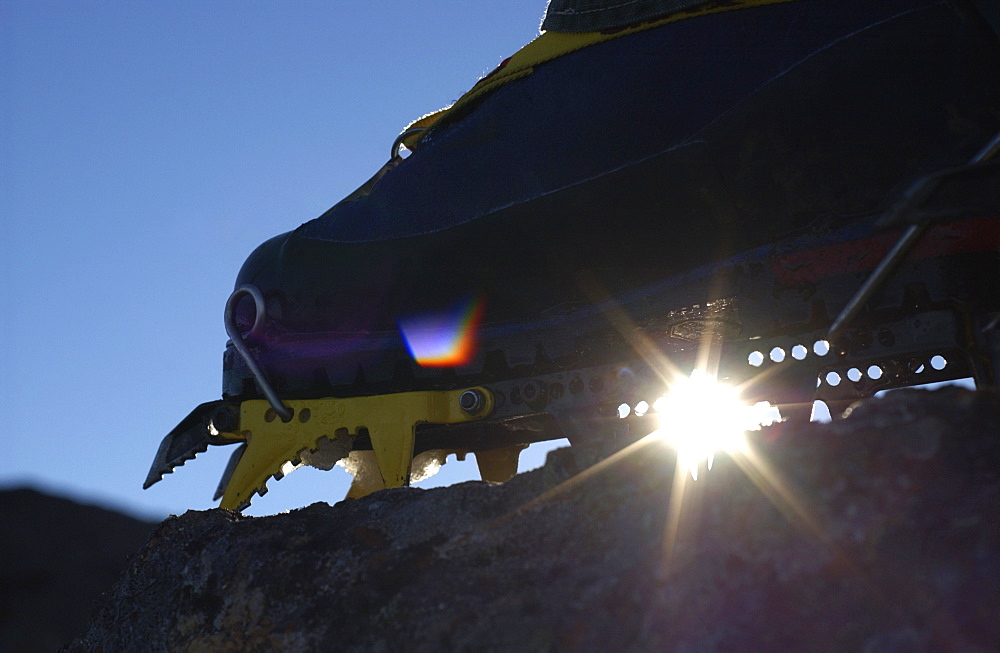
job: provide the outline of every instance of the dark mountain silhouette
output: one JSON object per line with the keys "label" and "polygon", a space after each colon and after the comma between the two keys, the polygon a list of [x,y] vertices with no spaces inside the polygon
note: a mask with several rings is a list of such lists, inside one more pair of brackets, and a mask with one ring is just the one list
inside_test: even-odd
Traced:
{"label": "dark mountain silhouette", "polygon": [[54,651],[67,644],[85,628],[93,615],[95,604],[104,592],[108,592],[121,574],[130,556],[140,548],[155,525],[112,511],[45,494],[29,488],[0,490],[0,651]]}

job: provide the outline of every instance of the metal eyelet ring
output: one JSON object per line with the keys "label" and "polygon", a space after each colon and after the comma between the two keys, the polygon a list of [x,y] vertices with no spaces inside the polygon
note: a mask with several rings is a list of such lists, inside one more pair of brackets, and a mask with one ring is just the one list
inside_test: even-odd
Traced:
{"label": "metal eyelet ring", "polygon": [[426,131],[428,127],[416,127],[406,130],[397,136],[392,146],[390,158],[391,160],[402,159],[400,152],[400,148],[404,145],[404,141],[414,135],[422,133]]}

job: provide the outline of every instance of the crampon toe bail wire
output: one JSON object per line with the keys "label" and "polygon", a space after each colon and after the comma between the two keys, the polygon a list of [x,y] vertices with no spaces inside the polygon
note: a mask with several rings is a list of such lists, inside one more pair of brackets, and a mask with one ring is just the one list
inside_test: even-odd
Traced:
{"label": "crampon toe bail wire", "polygon": [[254,360],[238,327],[235,320],[236,308],[240,299],[246,294],[253,299],[255,306],[255,313],[254,322],[247,335],[253,334],[262,329],[266,319],[266,304],[262,292],[255,286],[247,284],[239,287],[231,294],[226,304],[224,320],[227,333],[233,345],[242,357],[257,383],[261,391],[277,415],[286,422],[291,419],[293,412],[281,402],[263,372]]}

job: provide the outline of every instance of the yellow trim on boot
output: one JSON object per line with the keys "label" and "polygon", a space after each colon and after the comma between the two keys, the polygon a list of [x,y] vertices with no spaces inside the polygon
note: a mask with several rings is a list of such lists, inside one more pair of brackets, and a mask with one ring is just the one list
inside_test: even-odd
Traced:
{"label": "yellow trim on boot", "polygon": [[[725,0],[708,3],[673,13],[666,17],[647,21],[612,31],[570,33],[558,32],[544,32],[520,49],[498,68],[483,78],[453,104],[438,111],[425,115],[409,124],[404,131],[416,128],[429,129],[451,113],[481,98],[507,83],[531,75],[534,67],[575,51],[618,38],[686,20],[729,11],[791,2],[796,0]],[[426,131],[414,134],[402,142],[407,148],[416,149]]]}

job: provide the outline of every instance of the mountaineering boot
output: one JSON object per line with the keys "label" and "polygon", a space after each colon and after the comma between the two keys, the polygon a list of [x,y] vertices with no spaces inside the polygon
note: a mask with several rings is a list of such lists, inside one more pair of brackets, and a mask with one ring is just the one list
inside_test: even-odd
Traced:
{"label": "mountaineering boot", "polygon": [[[732,257],[798,236],[830,234],[847,225],[864,231],[914,179],[965,162],[1000,128],[1000,59],[995,36],[961,3],[905,0],[815,1],[710,4],[606,33],[545,33],[498,68],[449,109],[416,126],[403,140],[413,153],[318,218],[263,244],[244,264],[235,285],[257,287],[263,296],[267,323],[247,334],[247,343],[280,397],[297,397],[450,387],[459,379],[504,374],[508,368],[601,355],[587,337],[607,328],[606,309],[615,305],[641,324],[655,311],[672,310],[735,294],[750,263],[726,267]],[[225,360],[225,396],[257,396],[252,375],[230,345]],[[244,297],[235,314],[241,330],[248,331],[257,309]]]}
{"label": "mountaineering boot", "polygon": [[[319,217],[262,244],[244,263],[227,306],[222,398],[200,405],[163,439],[146,480],[147,487],[211,445],[239,444],[218,488],[222,507],[239,510],[298,465],[345,466],[355,476],[351,497],[416,481],[451,455],[475,454],[484,481],[502,481],[517,472],[520,450],[548,439],[599,440],[608,452],[664,427],[657,403],[699,375],[738,389],[740,403],[773,402],[784,416],[807,418],[817,398],[835,410],[884,389],[975,376],[977,383],[996,386],[1000,361],[1000,286],[992,282],[1000,273],[1000,22],[980,0],[726,0],[660,13],[650,8],[689,4],[683,0],[615,4],[599,15],[575,6],[592,0],[552,0],[543,34],[509,58],[450,107],[414,122],[395,140],[390,161],[360,188]],[[697,413],[725,412],[713,403]]]}

